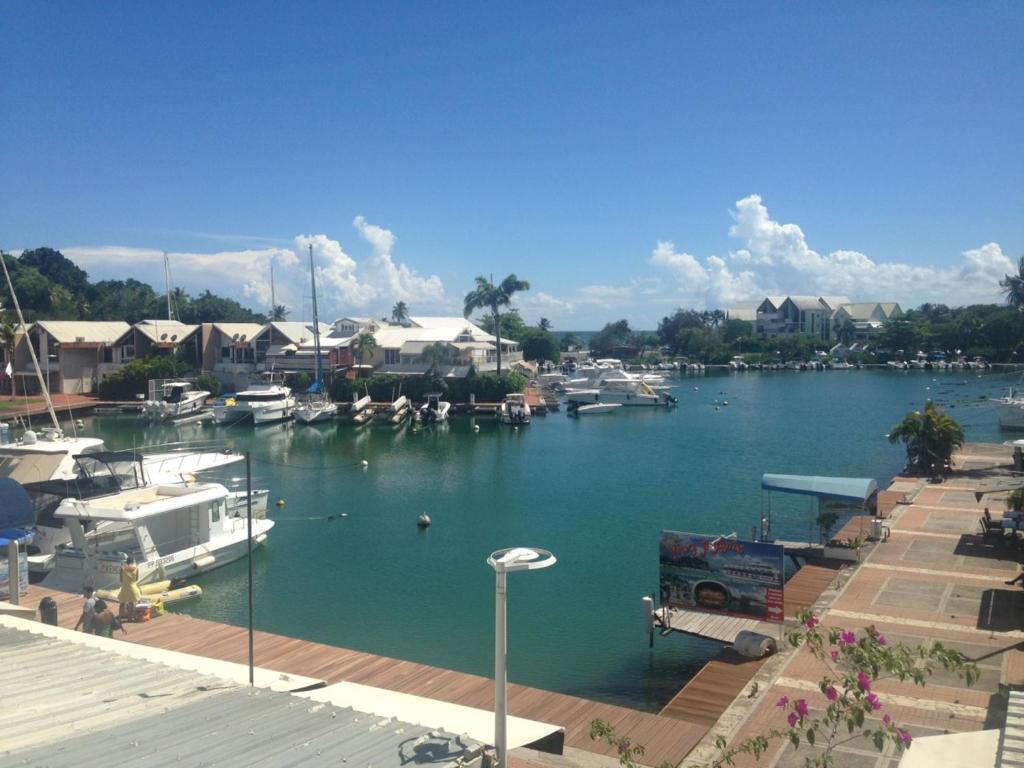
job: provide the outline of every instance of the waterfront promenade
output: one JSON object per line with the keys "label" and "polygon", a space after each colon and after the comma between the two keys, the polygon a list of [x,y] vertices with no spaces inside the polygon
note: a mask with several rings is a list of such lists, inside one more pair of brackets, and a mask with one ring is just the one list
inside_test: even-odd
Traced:
{"label": "waterfront promenade", "polygon": [[[892,487],[908,493],[908,503],[896,506],[888,523],[892,534],[888,541],[875,546],[843,585],[819,607],[823,625],[855,630],[873,624],[891,641],[914,646],[938,642],[961,651],[978,665],[981,678],[970,688],[940,668],[923,688],[907,683],[880,680],[875,687],[885,705],[882,711],[905,725],[915,737],[1001,727],[1000,690],[1009,685],[1024,685],[1024,589],[1003,583],[1017,575],[1022,554],[1014,547],[982,539],[978,521],[987,505],[997,517],[1006,491],[990,493],[978,499],[974,493],[992,487],[992,478],[1008,479],[1013,449],[1002,445],[968,444],[955,459],[955,473],[939,485],[897,477]],[[757,678],[760,692],[747,702],[740,698],[685,764],[716,753],[709,743],[717,733],[734,743],[776,727],[785,727],[785,713],[775,705],[782,696],[807,699],[813,715],[825,702],[816,687],[826,669],[802,648],[769,661]],[[898,760],[891,747],[882,755],[858,738],[841,746],[837,765],[895,768]],[[757,765],[778,768],[800,765],[815,749],[805,745],[798,751],[778,743]],[[739,760],[737,765],[756,765],[752,761]]]}

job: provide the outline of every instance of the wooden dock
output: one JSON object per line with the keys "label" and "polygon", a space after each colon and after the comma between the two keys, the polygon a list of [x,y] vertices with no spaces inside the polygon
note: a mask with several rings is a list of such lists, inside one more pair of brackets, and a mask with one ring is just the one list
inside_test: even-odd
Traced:
{"label": "wooden dock", "polygon": [[[261,667],[325,680],[329,683],[348,681],[493,711],[493,680],[483,677],[259,631],[255,632],[255,662]],[[679,764],[707,732],[708,725],[681,717],[653,714],[514,684],[509,685],[509,714],[564,727],[566,746],[615,758],[618,754],[610,747],[589,738],[591,720],[600,719],[611,724],[618,733],[646,746],[645,765]],[[126,641],[238,663],[247,663],[247,630],[243,628],[170,613],[149,622],[127,625]],[[59,624],[72,629],[81,611],[82,596],[31,586],[22,603],[34,607],[45,597],[52,597],[58,604]]]}

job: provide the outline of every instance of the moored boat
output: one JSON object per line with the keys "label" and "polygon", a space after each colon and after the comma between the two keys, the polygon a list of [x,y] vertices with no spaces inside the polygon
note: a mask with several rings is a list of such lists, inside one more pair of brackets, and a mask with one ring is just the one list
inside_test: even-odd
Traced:
{"label": "moored boat", "polygon": [[497,410],[496,415],[502,424],[516,426],[530,423],[532,412],[524,393],[508,393]]}
{"label": "moored boat", "polygon": [[575,404],[568,409],[568,415],[573,416],[592,415],[610,413],[622,407],[622,403],[592,403],[590,404]]}

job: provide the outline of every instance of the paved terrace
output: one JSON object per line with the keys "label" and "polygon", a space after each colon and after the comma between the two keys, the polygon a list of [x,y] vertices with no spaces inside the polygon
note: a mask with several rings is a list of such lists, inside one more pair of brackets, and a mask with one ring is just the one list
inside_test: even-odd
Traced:
{"label": "paved terrace", "polygon": [[[1003,583],[1018,574],[1023,555],[1017,548],[983,540],[978,520],[986,506],[998,517],[1006,492],[986,494],[979,502],[974,493],[997,477],[1009,477],[1013,450],[1003,445],[969,444],[956,458],[954,474],[937,486],[909,478],[896,478],[892,486],[907,493],[909,503],[896,506],[888,522],[891,539],[874,547],[821,613],[823,625],[856,630],[873,623],[892,642],[923,646],[937,641],[959,650],[977,663],[981,678],[970,688],[940,668],[924,687],[884,680],[874,686],[884,703],[884,710],[917,737],[1001,727],[999,687],[1024,683],[1024,589]],[[683,765],[694,764],[716,753],[707,743],[718,732],[734,743],[774,727],[785,727],[784,713],[775,706],[780,696],[807,698],[812,714],[825,708],[816,684],[826,671],[804,648],[768,663],[759,678],[759,692],[749,703],[741,699]],[[896,768],[899,760],[890,746],[883,755],[861,739],[842,746],[836,764],[851,768]],[[800,765],[815,750],[805,745],[798,751],[780,743],[758,762],[740,760],[736,764],[784,768]],[[990,706],[995,714],[986,726]]]}

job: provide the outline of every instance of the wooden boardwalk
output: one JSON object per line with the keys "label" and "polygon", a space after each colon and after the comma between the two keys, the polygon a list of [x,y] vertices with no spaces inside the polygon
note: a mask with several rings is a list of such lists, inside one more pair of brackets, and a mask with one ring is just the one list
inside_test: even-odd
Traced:
{"label": "wooden boardwalk", "polygon": [[[254,634],[257,666],[325,680],[329,683],[348,681],[488,710],[493,710],[493,682],[488,678],[258,631]],[[509,714],[564,727],[566,746],[617,758],[613,749],[589,738],[590,722],[599,718],[611,724],[619,733],[646,747],[645,764],[680,763],[706,733],[709,725],[679,716],[667,717],[514,684],[509,685]],[[146,623],[127,625],[126,641],[238,663],[247,663],[247,630],[242,628],[170,613]],[[33,584],[22,604],[37,606],[46,595],[57,601],[60,625],[72,628],[80,614],[82,599],[79,595],[51,591]]]}
{"label": "wooden boardwalk", "polygon": [[[660,715],[702,725],[711,728],[737,697],[748,685],[764,664],[765,659],[749,659],[727,647],[710,662],[661,710]],[[804,565],[785,585],[784,599],[786,619],[793,619],[800,609],[813,606],[837,575],[843,563],[839,561],[823,560],[817,563]],[[776,632],[766,632],[763,624],[760,632],[776,637]]]}

